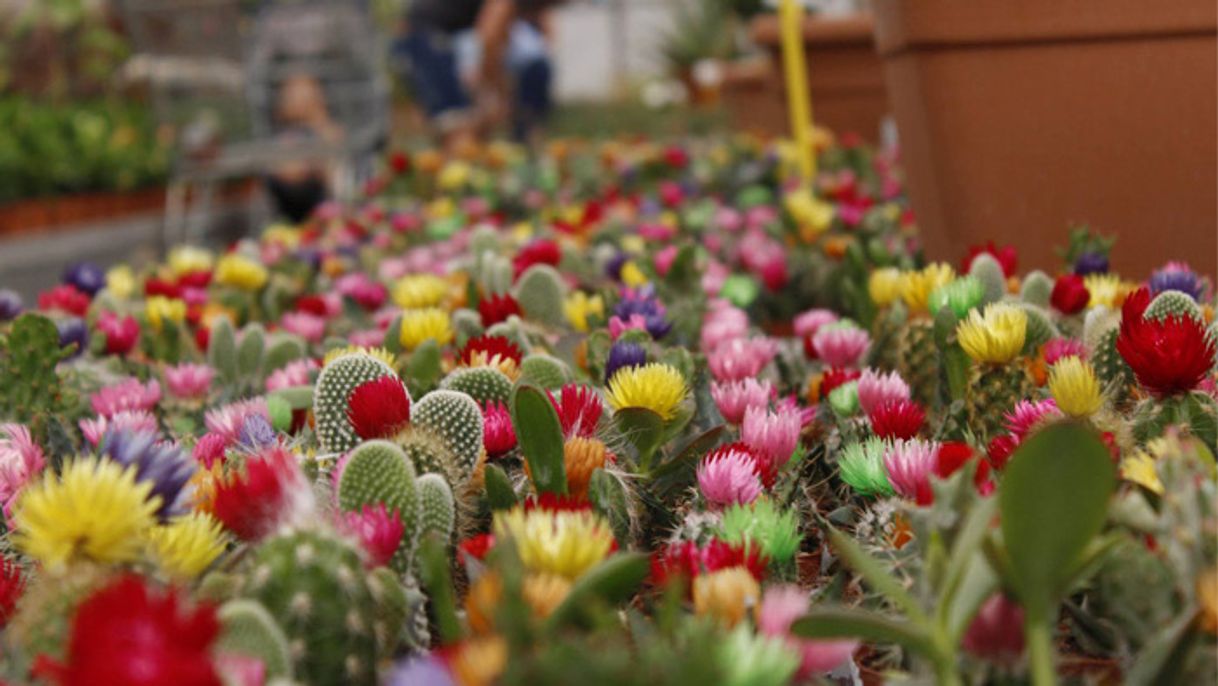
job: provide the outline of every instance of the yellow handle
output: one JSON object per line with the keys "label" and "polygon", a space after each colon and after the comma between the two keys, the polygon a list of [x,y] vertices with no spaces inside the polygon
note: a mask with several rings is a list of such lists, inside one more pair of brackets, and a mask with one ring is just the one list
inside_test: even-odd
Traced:
{"label": "yellow handle", "polygon": [[802,180],[806,187],[810,188],[816,175],[816,161],[813,146],[813,131],[812,106],[808,85],[802,32],[803,8],[801,0],[781,0],[780,17],[784,74],[788,101],[788,112]]}

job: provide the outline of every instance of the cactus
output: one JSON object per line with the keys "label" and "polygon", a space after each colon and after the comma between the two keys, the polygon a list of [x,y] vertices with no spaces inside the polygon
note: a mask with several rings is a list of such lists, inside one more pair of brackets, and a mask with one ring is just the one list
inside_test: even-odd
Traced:
{"label": "cactus", "polygon": [[1117,407],[1123,405],[1130,399],[1130,390],[1135,381],[1133,371],[1116,349],[1116,340],[1120,330],[1114,327],[1099,335],[1099,339],[1091,354],[1090,359],[1102,384],[1112,393],[1112,400]]}
{"label": "cactus", "polygon": [[562,326],[565,322],[564,311],[565,285],[559,272],[553,266],[538,264],[530,267],[523,273],[517,283],[515,296],[526,318],[552,326]]}
{"label": "cactus", "polygon": [[254,323],[247,326],[243,332],[240,343],[237,349],[237,366],[240,377],[247,384],[257,381],[261,374],[265,352],[266,335],[262,325]]}
{"label": "cactus", "polygon": [[437,474],[443,477],[451,487],[458,487],[464,482],[464,470],[444,440],[433,431],[413,426],[397,436],[395,440],[415,469],[417,475]]}
{"label": "cactus", "polygon": [[60,348],[58,329],[48,318],[28,312],[15,320],[7,336],[0,339],[0,417],[29,425],[36,438],[45,445],[49,445],[50,435],[63,433],[60,421],[69,413],[76,402],[75,394],[65,388],[57,369],[57,364],[71,353]]}
{"label": "cactus", "polygon": [[440,388],[462,392],[470,396],[480,405],[484,405],[489,402],[497,402],[508,403],[512,392],[512,381],[504,374],[496,368],[484,366],[469,368],[460,368],[453,371],[441,382]]}
{"label": "cactus", "polygon": [[15,650],[13,654],[36,655],[45,654],[53,658],[61,657],[67,643],[72,619],[77,606],[95,591],[107,584],[112,577],[112,570],[93,564],[72,565],[70,572],[43,572],[29,581],[4,632]]}
{"label": "cactus", "polygon": [[868,350],[869,365],[884,371],[892,371],[898,369],[899,351],[898,343],[906,317],[906,311],[903,305],[894,305],[882,311],[873,320],[871,328],[872,344]]}
{"label": "cactus", "polygon": [[483,419],[481,409],[471,397],[461,392],[450,390],[436,390],[426,395],[417,402],[412,411],[412,422],[419,427],[433,432],[440,437],[456,459],[461,471],[461,484],[467,481],[479,459],[483,449]]}
{"label": "cactus", "polygon": [[409,574],[402,577],[402,586],[406,603],[406,616],[403,625],[403,642],[409,653],[414,654],[424,653],[429,647],[431,641],[429,621],[427,610],[427,597],[423,592],[414,576]]}
{"label": "cactus", "polygon": [[551,356],[539,353],[535,353],[524,357],[521,363],[521,382],[531,384],[546,389],[554,389],[560,387],[569,381],[570,375],[566,365],[560,360]]}
{"label": "cactus", "polygon": [[291,658],[287,637],[267,610],[258,602],[246,599],[237,599],[226,603],[219,609],[218,616],[222,629],[216,645],[217,649],[226,654],[232,654],[256,658],[262,662],[266,678],[292,678]]}
{"label": "cactus", "polygon": [[500,239],[498,231],[485,224],[481,224],[470,233],[469,250],[469,254],[480,260],[485,253],[489,253],[493,254],[499,247],[500,243]]}
{"label": "cactus", "polygon": [[913,391],[916,400],[926,408],[936,407],[939,396],[940,370],[939,354],[935,339],[933,321],[927,318],[919,318],[908,321],[898,336],[897,347],[897,369]]}
{"label": "cactus", "polygon": [[482,335],[484,330],[479,313],[467,308],[461,308],[452,313],[451,324],[455,334],[457,348],[462,348],[469,339]]}
{"label": "cactus", "polygon": [[410,618],[411,600],[407,590],[395,572],[386,567],[382,566],[369,571],[367,581],[376,609],[373,628],[377,643],[379,656],[392,656],[398,647],[406,637],[407,622]]}
{"label": "cactus", "polygon": [[1058,329],[1052,322],[1047,312],[1038,307],[1022,303],[1021,308],[1026,312],[1026,333],[1023,351],[1034,354],[1043,344],[1060,335]]}
{"label": "cactus", "polygon": [[1023,364],[1017,361],[1001,365],[974,363],[972,368],[966,393],[966,403],[969,427],[979,439],[986,441],[1003,431],[1003,414],[1033,393],[1034,383]]}
{"label": "cactus", "polygon": [[419,478],[418,483],[421,519],[420,524],[420,535],[425,535],[430,532],[438,532],[443,540],[450,540],[453,534],[456,514],[452,490],[446,480],[440,474],[430,473]]}
{"label": "cactus", "polygon": [[408,569],[419,534],[420,493],[417,485],[415,468],[398,446],[387,441],[375,440],[363,443],[353,450],[343,463],[336,486],[337,497],[340,509],[350,512],[358,511],[367,505],[384,504],[388,511],[398,510],[404,529],[403,536],[392,562],[395,569]]}
{"label": "cactus", "polygon": [[259,601],[278,622],[287,638],[295,676],[304,683],[375,685],[377,676],[378,648],[375,632],[378,608],[358,551],[348,542],[330,533],[315,531],[295,531],[269,539],[252,551],[242,596]]}
{"label": "cactus", "polygon": [[529,351],[532,347],[523,329],[521,319],[515,315],[511,315],[506,321],[500,322],[493,325],[486,329],[485,335],[490,336],[498,336],[506,338],[514,344],[522,351]]}
{"label": "cactus", "polygon": [[324,367],[318,377],[314,392],[313,408],[316,421],[316,430],[322,449],[328,452],[344,452],[358,445],[360,440],[348,418],[348,404],[351,393],[361,384],[389,375],[396,375],[393,369],[377,358],[362,352],[352,352],[338,356]]}
{"label": "cactus", "polygon": [[263,375],[267,375],[286,366],[289,362],[305,357],[307,353],[304,341],[295,335],[279,332],[269,336],[262,368]]}
{"label": "cactus", "polygon": [[1190,317],[1199,322],[1205,322],[1200,309],[1192,297],[1180,291],[1172,290],[1165,290],[1155,297],[1145,311],[1143,318],[1153,320],[1160,321],[1170,317]]}
{"label": "cactus", "polygon": [[1000,300],[1004,297],[1007,291],[1006,286],[1006,278],[1001,265],[992,255],[982,253],[973,258],[969,270],[969,274],[980,281],[986,291],[981,304],[986,304]]}
{"label": "cactus", "polygon": [[239,373],[236,334],[232,324],[227,318],[220,318],[211,325],[209,334],[207,355],[210,366],[217,370],[218,375],[221,381],[228,385],[234,384],[238,381]]}
{"label": "cactus", "polygon": [[1020,297],[1023,302],[1039,307],[1046,308],[1050,305],[1054,282],[1052,278],[1042,271],[1036,270],[1026,275],[1021,288]]}

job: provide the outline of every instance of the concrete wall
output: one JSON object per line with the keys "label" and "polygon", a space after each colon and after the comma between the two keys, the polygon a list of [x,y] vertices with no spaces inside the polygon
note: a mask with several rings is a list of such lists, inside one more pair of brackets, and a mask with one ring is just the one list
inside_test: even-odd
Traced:
{"label": "concrete wall", "polygon": [[561,100],[593,100],[611,98],[623,83],[637,82],[663,73],[663,65],[658,49],[659,41],[669,22],[671,4],[677,0],[582,0],[568,3],[555,12],[555,35],[556,95]]}

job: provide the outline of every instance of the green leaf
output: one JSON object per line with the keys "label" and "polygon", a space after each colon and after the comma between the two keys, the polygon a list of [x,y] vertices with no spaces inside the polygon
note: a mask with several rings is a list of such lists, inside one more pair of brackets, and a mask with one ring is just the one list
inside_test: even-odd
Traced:
{"label": "green leaf", "polygon": [[929,619],[913,597],[905,589],[898,580],[886,571],[881,563],[870,556],[849,536],[831,526],[828,529],[828,537],[835,551],[849,567],[859,574],[877,591],[901,608],[911,621],[928,631]]}
{"label": "green leaf", "polygon": [[942,619],[950,612],[955,599],[955,595],[969,570],[985,562],[978,559],[980,549],[997,509],[996,498],[989,497],[976,502],[968,514],[954,541],[948,561],[944,584],[940,592],[939,615]]}
{"label": "green leaf", "polygon": [[624,408],[614,412],[614,421],[617,428],[622,434],[637,450],[641,467],[645,469],[650,468],[650,459],[663,441],[665,425],[662,416],[646,408]]}
{"label": "green leaf", "polygon": [[586,573],[577,580],[566,597],[547,620],[547,629],[554,630],[580,620],[594,601],[598,600],[609,606],[619,605],[629,599],[641,585],[650,572],[650,560],[646,554],[628,552],[613,555]]}
{"label": "green leaf", "polygon": [[391,322],[390,326],[387,328],[383,342],[383,346],[390,352],[396,355],[403,352],[400,335],[401,335],[402,315],[398,314]]}
{"label": "green leaf", "polygon": [[280,398],[285,401],[294,410],[307,409],[312,406],[314,391],[313,386],[309,385],[285,388],[275,391],[268,397]]}
{"label": "green leaf", "polygon": [[517,497],[509,478],[503,470],[497,465],[489,464],[485,466],[484,479],[487,502],[492,511],[509,509],[517,505]]}
{"label": "green leaf", "polygon": [[435,532],[425,537],[421,542],[417,552],[421,580],[427,591],[431,611],[443,643],[448,644],[458,641],[461,637],[462,632],[456,609],[456,597],[452,583],[446,542]]}
{"label": "green leaf", "polygon": [[1033,621],[1045,621],[1059,601],[1086,548],[1102,527],[1116,482],[1116,471],[1109,452],[1093,431],[1078,423],[1063,423],[1049,427],[1028,438],[1012,456],[999,488],[1002,533],[1010,564],[1011,584]]}
{"label": "green leaf", "polygon": [[237,353],[238,370],[242,378],[247,381],[257,378],[261,368],[265,344],[265,332],[262,326],[258,324],[250,324],[244,331]]}
{"label": "green leaf", "polygon": [[624,487],[620,480],[599,467],[593,473],[590,479],[588,496],[596,513],[604,517],[609,521],[615,536],[620,542],[628,540],[630,525],[627,497]]}
{"label": "green leaf", "polygon": [[412,351],[405,367],[403,378],[411,393],[412,398],[418,399],[434,388],[442,373],[440,348],[434,339],[427,339]]}
{"label": "green leaf", "polygon": [[794,621],[790,629],[792,635],[803,638],[818,639],[843,638],[857,638],[876,643],[895,643],[927,656],[934,655],[933,640],[928,632],[905,620],[894,619],[875,613],[858,609],[842,607],[818,607],[802,617]]}
{"label": "green leaf", "polygon": [[1196,615],[1196,608],[1187,608],[1171,626],[1157,633],[1138,655],[1134,663],[1124,676],[1126,685],[1135,686],[1149,686],[1153,684],[1163,684],[1182,683],[1183,671],[1188,653],[1195,640],[1197,632],[1191,629]]}
{"label": "green leaf", "polygon": [[556,411],[544,392],[530,385],[523,385],[517,389],[513,398],[511,414],[519,446],[529,466],[532,482],[539,493],[564,494],[568,491],[564,465],[563,436],[560,422]]}

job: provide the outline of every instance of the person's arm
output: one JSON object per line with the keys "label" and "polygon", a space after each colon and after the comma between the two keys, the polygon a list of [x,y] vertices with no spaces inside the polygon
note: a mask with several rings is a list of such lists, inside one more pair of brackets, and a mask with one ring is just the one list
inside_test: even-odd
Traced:
{"label": "person's arm", "polygon": [[475,27],[481,47],[481,61],[475,74],[476,84],[482,86],[497,84],[504,79],[503,59],[516,11],[516,4],[514,0],[485,0],[476,22]]}

